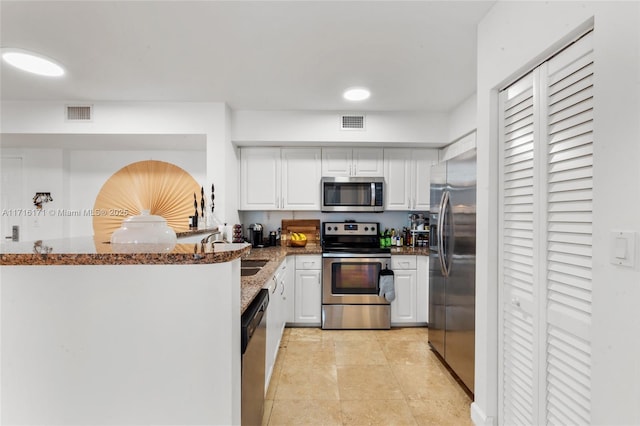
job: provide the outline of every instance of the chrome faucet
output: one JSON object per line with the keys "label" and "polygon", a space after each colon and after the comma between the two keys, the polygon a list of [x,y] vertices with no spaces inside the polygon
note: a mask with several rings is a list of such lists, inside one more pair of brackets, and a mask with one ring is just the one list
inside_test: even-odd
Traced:
{"label": "chrome faucet", "polygon": [[202,245],[203,244],[206,244],[210,242],[211,238],[215,236],[215,235],[219,235],[222,234],[218,231],[217,231],[210,234],[201,240]]}

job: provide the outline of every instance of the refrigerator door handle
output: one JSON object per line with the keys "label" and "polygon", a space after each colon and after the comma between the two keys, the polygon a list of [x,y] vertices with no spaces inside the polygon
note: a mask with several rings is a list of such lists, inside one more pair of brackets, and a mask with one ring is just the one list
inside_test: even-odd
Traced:
{"label": "refrigerator door handle", "polygon": [[[451,207],[450,192],[447,190],[446,199],[443,206],[443,215],[442,248],[443,256],[444,276],[448,278],[451,275],[452,261],[453,256],[451,248],[450,240],[454,235],[454,231],[450,232],[448,236],[445,241],[444,228],[445,228],[444,224],[446,220],[449,228],[452,229],[452,220]],[[444,247],[446,243],[447,249],[445,252]]]}
{"label": "refrigerator door handle", "polygon": [[448,191],[443,191],[440,203],[439,210],[437,233],[437,239],[438,255],[441,271],[443,276],[447,278],[446,260],[444,254],[444,230],[445,206],[447,205],[449,196]]}

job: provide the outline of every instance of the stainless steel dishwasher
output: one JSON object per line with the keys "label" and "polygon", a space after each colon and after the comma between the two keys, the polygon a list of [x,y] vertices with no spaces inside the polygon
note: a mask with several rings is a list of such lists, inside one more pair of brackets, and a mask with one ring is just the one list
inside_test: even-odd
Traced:
{"label": "stainless steel dishwasher", "polygon": [[268,289],[262,289],[242,316],[242,335],[241,339],[242,347],[241,418],[241,424],[245,426],[261,425],[264,407],[265,385],[266,324],[266,311],[269,301]]}

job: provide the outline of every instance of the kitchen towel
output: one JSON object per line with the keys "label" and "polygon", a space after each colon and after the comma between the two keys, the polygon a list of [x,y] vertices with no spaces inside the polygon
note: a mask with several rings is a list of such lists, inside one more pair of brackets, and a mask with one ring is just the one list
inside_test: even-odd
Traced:
{"label": "kitchen towel", "polygon": [[385,269],[381,270],[379,276],[379,297],[385,297],[386,301],[392,302],[395,298],[394,272],[385,267]]}

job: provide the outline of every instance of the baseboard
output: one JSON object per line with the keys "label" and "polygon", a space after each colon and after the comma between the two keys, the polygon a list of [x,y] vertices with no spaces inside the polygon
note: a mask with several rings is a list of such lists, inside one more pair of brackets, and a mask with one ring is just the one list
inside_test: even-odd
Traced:
{"label": "baseboard", "polygon": [[476,426],[495,426],[495,417],[488,417],[481,407],[480,407],[475,402],[471,404],[471,418],[473,422]]}

